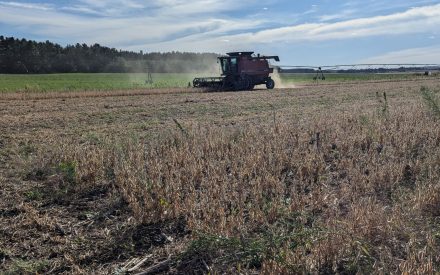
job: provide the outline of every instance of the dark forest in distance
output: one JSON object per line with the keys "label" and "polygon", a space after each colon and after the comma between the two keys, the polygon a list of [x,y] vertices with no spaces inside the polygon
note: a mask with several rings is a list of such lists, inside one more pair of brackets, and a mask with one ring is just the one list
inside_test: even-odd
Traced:
{"label": "dark forest in distance", "polygon": [[64,47],[58,44],[49,41],[43,42],[0,36],[0,73],[7,74],[28,74],[65,73],[133,73],[139,72],[164,73],[185,73],[209,71],[215,65],[218,54],[210,53],[200,53],[178,52],[157,53],[157,52],[148,53],[120,50],[103,46],[96,44],[92,45],[82,44],[68,45]]}
{"label": "dark forest in distance", "polygon": [[[196,73],[216,71],[218,54],[214,53],[166,52],[165,53],[155,52],[146,53],[115,49],[97,44],[90,45],[78,43],[74,45],[63,46],[49,41],[41,42],[11,37],[0,36],[0,74],[39,74],[62,73]],[[337,68],[323,70],[329,73],[373,73],[406,72],[439,70],[439,66],[427,66],[388,68],[359,68],[355,66],[351,68]],[[279,68],[279,73],[316,73],[316,68]]]}

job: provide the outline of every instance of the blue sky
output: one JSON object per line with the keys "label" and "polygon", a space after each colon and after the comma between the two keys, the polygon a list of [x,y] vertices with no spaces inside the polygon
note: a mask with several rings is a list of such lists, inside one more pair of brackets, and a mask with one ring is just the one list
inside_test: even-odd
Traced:
{"label": "blue sky", "polygon": [[120,49],[151,51],[171,51],[218,52],[252,50],[265,54],[278,54],[285,65],[324,65],[362,63],[440,63],[440,0],[373,0],[353,1],[328,0],[318,1],[294,0],[269,0],[265,1],[243,0],[152,0],[148,1],[134,0],[76,0],[72,1],[60,0],[56,1],[44,0],[0,1],[0,35],[11,36],[42,41],[49,40],[63,45],[77,43],[96,43]]}

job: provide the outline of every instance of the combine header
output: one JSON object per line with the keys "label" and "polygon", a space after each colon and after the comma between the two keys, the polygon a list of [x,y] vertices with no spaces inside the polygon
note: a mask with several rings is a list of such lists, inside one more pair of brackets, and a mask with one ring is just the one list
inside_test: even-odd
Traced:
{"label": "combine header", "polygon": [[269,75],[273,72],[273,68],[270,68],[268,60],[273,59],[279,62],[279,56],[267,56],[253,55],[253,52],[230,52],[225,56],[217,57],[221,65],[222,73],[222,77],[217,77],[195,78],[193,81],[193,87],[204,87],[222,90],[232,90],[236,91],[241,90],[252,90],[255,85],[265,84],[268,89],[273,89],[275,86],[275,82]]}

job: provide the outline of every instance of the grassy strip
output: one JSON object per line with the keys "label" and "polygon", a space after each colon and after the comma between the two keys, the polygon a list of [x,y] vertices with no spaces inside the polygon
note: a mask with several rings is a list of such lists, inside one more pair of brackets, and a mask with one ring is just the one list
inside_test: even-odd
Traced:
{"label": "grassy strip", "polygon": [[[188,84],[192,84],[192,81],[195,76],[215,76],[215,74],[206,73],[204,74],[152,74],[153,83],[147,83],[147,74],[103,73],[90,74],[78,73],[76,74],[52,74],[30,75],[0,75],[0,93],[23,92],[39,92],[37,93],[58,91],[59,92],[86,91],[108,91],[134,89],[180,88],[188,87]],[[321,83],[351,82],[352,81],[397,80],[417,79],[419,76],[412,74],[350,74],[338,73],[336,74],[327,74],[326,80]],[[313,79],[314,74],[280,74],[280,78],[284,84],[297,84],[316,83]]]}
{"label": "grassy strip", "polygon": [[31,75],[0,75],[0,92],[38,92],[61,91],[67,92],[72,91],[95,90],[109,90],[159,88],[188,87],[188,82],[192,82],[193,75],[187,74],[153,74],[153,83],[147,83],[147,74],[133,74],[115,73],[89,74],[79,73],[77,74],[53,74]]}

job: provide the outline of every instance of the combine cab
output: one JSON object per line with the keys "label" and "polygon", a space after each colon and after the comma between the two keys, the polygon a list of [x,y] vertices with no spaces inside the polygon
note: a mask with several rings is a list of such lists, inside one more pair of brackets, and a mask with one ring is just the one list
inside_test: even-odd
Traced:
{"label": "combine cab", "polygon": [[272,89],[275,87],[275,83],[269,75],[273,72],[273,68],[270,68],[268,60],[273,59],[279,62],[279,56],[267,56],[253,55],[253,52],[233,52],[231,53],[227,53],[227,56],[218,57],[221,65],[222,73],[222,77],[195,78],[193,81],[193,87],[206,87],[221,90],[232,90],[236,91],[241,90],[252,90],[255,85],[265,84],[268,89]]}

